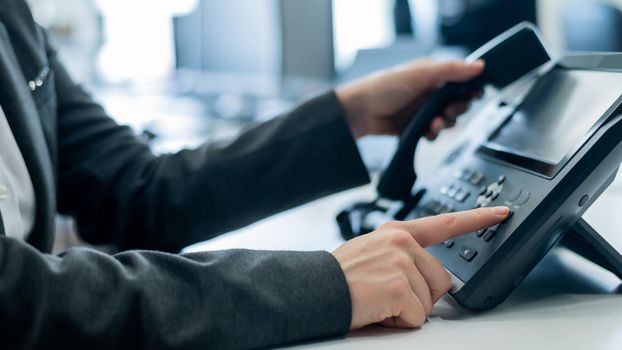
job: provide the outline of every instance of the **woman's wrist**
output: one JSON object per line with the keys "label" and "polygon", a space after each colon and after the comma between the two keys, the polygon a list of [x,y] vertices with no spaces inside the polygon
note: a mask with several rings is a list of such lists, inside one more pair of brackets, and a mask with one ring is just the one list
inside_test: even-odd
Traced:
{"label": "woman's wrist", "polygon": [[367,135],[367,131],[365,119],[365,109],[363,105],[365,99],[362,95],[358,86],[351,84],[339,88],[335,90],[336,96],[344,111],[344,117],[355,140],[357,140]]}

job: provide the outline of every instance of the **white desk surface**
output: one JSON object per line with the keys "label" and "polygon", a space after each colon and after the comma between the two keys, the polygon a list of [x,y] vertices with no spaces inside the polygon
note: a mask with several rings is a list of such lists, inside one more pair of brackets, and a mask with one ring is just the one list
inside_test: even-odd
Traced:
{"label": "white desk surface", "polygon": [[[622,349],[622,284],[616,277],[568,251],[555,249],[534,270],[508,300],[494,310],[479,314],[472,314],[455,305],[448,296],[437,304],[433,314],[422,328],[417,330],[393,330],[374,326],[351,333],[342,338],[323,340],[295,345],[296,349],[373,349],[384,347],[395,349],[572,349]],[[230,233],[213,240],[190,247],[190,251],[240,248],[278,250],[333,250],[342,243],[334,218],[338,211],[355,201],[372,199],[373,195],[371,185],[323,199],[275,216],[241,230]],[[622,252],[622,188],[619,181],[595,203],[585,216],[588,222],[610,239],[614,239],[616,248]]]}

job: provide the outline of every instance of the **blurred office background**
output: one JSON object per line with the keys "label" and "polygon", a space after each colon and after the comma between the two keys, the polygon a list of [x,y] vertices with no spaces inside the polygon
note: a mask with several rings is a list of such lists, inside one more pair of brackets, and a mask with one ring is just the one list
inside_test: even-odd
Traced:
{"label": "blurred office background", "polygon": [[196,145],[206,140],[233,136],[245,125],[272,117],[299,101],[339,83],[354,79],[369,72],[423,56],[430,56],[440,59],[462,57],[502,31],[523,20],[528,20],[539,24],[553,49],[560,53],[566,50],[593,51],[622,51],[622,0],[300,0],[30,0],[36,19],[49,30],[73,76],[88,86],[120,122],[131,125],[150,139],[156,152],[174,151],[180,147]]}
{"label": "blurred office background", "polygon": [[[74,78],[84,84],[120,123],[128,124],[151,144],[155,153],[169,152],[211,141],[234,137],[245,127],[275,116],[304,99],[368,73],[420,57],[432,57],[440,60],[460,58],[514,24],[527,20],[538,24],[554,53],[560,54],[570,51],[622,51],[622,0],[225,0],[29,0],[36,18],[49,32]],[[395,138],[370,138],[359,142],[362,153],[371,170],[377,170],[384,164],[396,145]],[[444,147],[442,137],[434,146],[424,145],[421,154],[426,154],[425,147]],[[446,133],[445,140],[460,131],[460,126]],[[432,164],[435,159],[421,157],[421,163]]]}

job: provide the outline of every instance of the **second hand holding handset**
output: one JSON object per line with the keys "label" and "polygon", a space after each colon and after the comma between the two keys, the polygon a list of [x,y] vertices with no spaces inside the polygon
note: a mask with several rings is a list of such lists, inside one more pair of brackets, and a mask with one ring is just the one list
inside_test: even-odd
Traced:
{"label": "second hand holding handset", "polygon": [[[448,82],[431,96],[416,114],[402,135],[398,147],[391,161],[382,174],[377,185],[378,200],[370,203],[358,203],[337,215],[337,222],[344,238],[348,239],[374,231],[376,224],[386,220],[385,214],[393,201],[402,202],[395,219],[401,220],[418,201],[420,196],[411,194],[417,177],[413,162],[419,140],[427,134],[434,119],[442,113],[443,108],[473,91],[489,84],[499,89],[504,87],[551,60],[550,56],[539,37],[537,29],[530,23],[524,21],[496,37],[466,58],[467,63],[482,60],[486,63],[482,74],[470,81],[460,83]],[[389,204],[385,205],[387,199]]]}
{"label": "second hand holding handset", "polygon": [[405,201],[411,197],[411,193],[416,177],[413,161],[419,139],[426,135],[434,118],[440,115],[444,107],[453,101],[478,88],[490,84],[498,88],[502,88],[549,61],[551,58],[538,36],[536,29],[530,23],[521,23],[495,38],[467,57],[466,62],[472,62],[482,59],[486,65],[483,73],[473,80],[462,83],[448,83],[436,92],[421,108],[403,134],[397,151],[380,179],[377,189],[378,194],[382,198]]}

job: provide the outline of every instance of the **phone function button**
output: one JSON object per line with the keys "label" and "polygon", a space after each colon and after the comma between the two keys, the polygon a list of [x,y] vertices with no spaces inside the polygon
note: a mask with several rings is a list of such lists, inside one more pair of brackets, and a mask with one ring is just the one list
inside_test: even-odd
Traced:
{"label": "phone function button", "polygon": [[517,199],[515,204],[520,206],[526,204],[529,200],[531,196],[529,192],[525,192]]}
{"label": "phone function button", "polygon": [[457,170],[455,177],[460,180],[470,184],[476,186],[480,185],[485,179],[485,176],[481,173],[477,171],[473,171],[469,169],[463,169],[458,171]]}
{"label": "phone function button", "polygon": [[456,173],[456,178],[464,181],[468,181],[472,175],[473,173],[473,172],[467,169],[462,169]]}
{"label": "phone function button", "polygon": [[481,184],[484,180],[485,179],[484,175],[478,172],[473,172],[470,177],[468,182],[475,186],[477,186]]}
{"label": "phone function button", "polygon": [[459,190],[459,188],[453,185],[451,185],[448,190],[446,194],[448,197],[453,198],[455,197]]}
{"label": "phone function button", "polygon": [[497,230],[493,229],[488,229],[482,237],[482,239],[486,242],[487,242],[491,241],[493,237],[497,234]]}
{"label": "phone function button", "polygon": [[508,214],[508,215],[504,221],[503,220],[502,225],[504,225],[513,217],[515,212],[514,211],[510,211]]}
{"label": "phone function button", "polygon": [[523,193],[524,192],[520,189],[517,189],[512,192],[513,193],[509,196],[508,200],[511,204],[512,203],[519,199],[519,198]]}
{"label": "phone function button", "polygon": [[501,185],[506,181],[506,177],[503,175],[502,175],[497,179],[497,183],[500,185]]}
{"label": "phone function button", "polygon": [[454,197],[455,200],[462,203],[470,196],[470,193],[467,191],[463,189],[460,189],[456,194]]}
{"label": "phone function button", "polygon": [[491,201],[492,201],[496,200],[499,196],[500,193],[499,192],[495,192],[491,197]]}
{"label": "phone function button", "polygon": [[468,246],[464,245],[461,249],[459,253],[462,258],[468,262],[470,262],[475,258],[478,253],[476,250]]}
{"label": "phone function button", "polygon": [[441,202],[437,200],[434,200],[430,202],[427,207],[428,210],[431,214],[436,215],[440,214],[444,206],[445,205]]}
{"label": "phone function button", "polygon": [[454,162],[455,160],[459,158],[463,151],[467,148],[469,144],[467,143],[460,145],[453,150],[447,157],[444,161],[444,164],[450,164]]}
{"label": "phone function button", "polygon": [[484,229],[477,231],[476,235],[478,236],[476,237],[481,237],[485,234],[488,229]]}
{"label": "phone function button", "polygon": [[452,239],[446,241],[442,244],[447,248],[451,248],[455,245],[455,241]]}
{"label": "phone function button", "polygon": [[488,189],[485,185],[484,187],[481,188],[478,194],[478,196],[481,196],[487,193]]}

